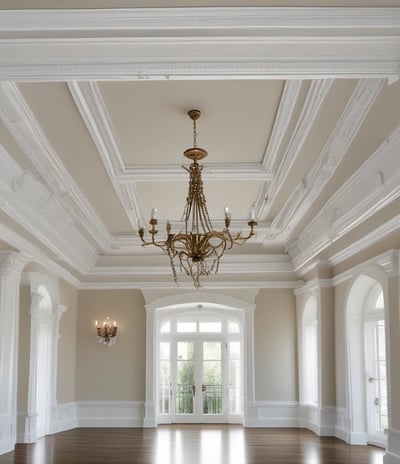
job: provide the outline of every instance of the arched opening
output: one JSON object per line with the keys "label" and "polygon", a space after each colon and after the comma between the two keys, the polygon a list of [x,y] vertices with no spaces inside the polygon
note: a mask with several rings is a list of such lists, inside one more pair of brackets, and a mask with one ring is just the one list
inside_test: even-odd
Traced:
{"label": "arched opening", "polygon": [[215,422],[222,423],[243,421],[243,402],[242,327],[241,320],[230,312],[224,312],[208,309],[199,304],[196,311],[172,310],[158,322],[158,335],[157,366],[158,370],[157,401],[157,423],[202,422]]}
{"label": "arched opening", "polygon": [[306,404],[319,405],[319,352],[318,348],[319,344],[318,328],[318,313],[317,302],[315,297],[310,296],[306,302],[304,307],[302,321],[302,377],[301,402]]}
{"label": "arched opening", "polygon": [[385,315],[385,304],[384,291],[382,285],[376,278],[366,275],[361,275],[355,281],[351,287],[348,295],[346,309],[346,328],[348,359],[348,406],[351,419],[351,433],[350,442],[356,444],[364,444],[369,443],[386,448],[386,441],[385,430],[388,424],[387,391],[386,356]]}
{"label": "arched opening", "polygon": [[200,301],[198,295],[186,295],[162,298],[146,306],[147,316],[146,359],[146,410],[144,426],[155,426],[159,423],[184,422],[220,422],[245,423],[247,415],[246,405],[254,401],[254,364],[252,344],[253,340],[253,306],[237,299],[214,294],[202,294]]}

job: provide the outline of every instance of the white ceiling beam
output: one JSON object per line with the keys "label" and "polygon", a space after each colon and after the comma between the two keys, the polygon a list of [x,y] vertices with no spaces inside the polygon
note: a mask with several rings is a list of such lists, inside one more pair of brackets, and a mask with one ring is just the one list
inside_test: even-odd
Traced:
{"label": "white ceiling beam", "polygon": [[400,75],[400,8],[211,8],[124,9],[90,10],[0,10],[0,80],[45,81],[151,79],[247,79],[251,78],[298,79],[385,77],[395,81]]}
{"label": "white ceiling beam", "polygon": [[278,235],[281,240],[287,239],[293,229],[304,215],[332,177],[353,141],[370,109],[384,84],[384,80],[375,79],[373,80],[363,80],[359,81],[332,133],[320,154],[316,162],[307,174],[301,183],[294,187],[292,193],[271,224],[269,239],[275,239]]}

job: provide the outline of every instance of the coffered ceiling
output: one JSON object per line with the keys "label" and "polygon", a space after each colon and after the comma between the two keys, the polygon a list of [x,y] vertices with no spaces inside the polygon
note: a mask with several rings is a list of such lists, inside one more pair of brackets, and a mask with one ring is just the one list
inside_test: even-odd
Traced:
{"label": "coffered ceiling", "polygon": [[[182,8],[181,2],[151,3],[152,8],[137,8],[141,2],[120,2],[114,9],[106,0],[90,11],[82,1],[79,12],[73,2],[59,2],[56,6],[37,1],[33,10],[29,2],[2,2],[0,14],[0,248],[14,247],[82,288],[119,287],[170,288],[174,286],[167,258],[150,247],[142,248],[137,234],[138,224],[147,224],[152,207],[159,209],[160,235],[168,218],[175,231],[179,231],[189,177],[181,165],[188,163],[181,153],[192,145],[192,127],[186,111],[195,107],[203,112],[198,124],[198,144],[210,153],[204,161],[205,194],[214,228],[223,228],[223,207],[230,206],[233,231],[246,230],[250,208],[254,205],[259,223],[255,238],[224,256],[219,274],[203,280],[204,287],[296,287],[300,278],[318,262],[339,270],[358,255],[386,243],[399,248],[398,230],[400,226],[400,5],[396,2],[352,1],[348,8],[332,8],[344,2],[304,2],[304,8],[273,8],[273,2],[254,2],[255,7],[242,7],[243,2],[220,2],[221,8]],[[204,6],[203,2],[187,1],[185,6]],[[181,287],[190,287],[192,283],[182,277]]]}

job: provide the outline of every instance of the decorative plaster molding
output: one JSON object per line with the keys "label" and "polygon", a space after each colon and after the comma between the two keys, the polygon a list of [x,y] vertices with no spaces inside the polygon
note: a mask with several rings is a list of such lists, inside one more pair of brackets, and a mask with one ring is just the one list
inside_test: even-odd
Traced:
{"label": "decorative plaster molding", "polygon": [[266,201],[261,207],[258,214],[259,217],[265,217],[270,210],[277,194],[281,188],[288,173],[293,166],[310,131],[318,114],[319,110],[325,99],[333,83],[331,79],[313,80],[312,82],[297,123],[292,135],[285,153],[272,180]]}
{"label": "decorative plaster molding", "polygon": [[301,183],[296,186],[285,204],[273,221],[271,225],[270,238],[280,237],[285,239],[326,185],[333,175],[359,130],[368,112],[384,84],[384,80],[378,79],[371,80],[360,80],[347,104],[345,109],[329,139],[325,145],[317,161]]}
{"label": "decorative plaster molding", "polygon": [[19,275],[22,271],[25,265],[27,264],[28,260],[27,256],[22,253],[18,252],[10,251],[4,251],[0,253],[0,275],[5,276],[10,274],[14,274]]}
{"label": "decorative plaster molding", "polygon": [[[3,37],[0,41],[0,78],[5,81],[18,80],[59,81],[109,79],[125,79],[240,78],[258,77],[267,78],[301,78],[308,79],[338,77],[388,77],[393,80],[398,78],[400,71],[400,61],[398,57],[400,12],[399,8],[295,8],[235,7],[231,8],[161,8],[46,10],[0,10],[0,28]],[[151,57],[155,57],[153,62],[142,57]],[[213,50],[212,59],[209,52],[210,46]]]}
{"label": "decorative plaster molding", "polygon": [[328,13],[325,8],[257,7],[201,7],[196,8],[135,8],[55,10],[3,10],[0,16],[0,29],[5,32],[21,32],[30,33],[34,31],[47,38],[52,32],[69,36],[81,35],[82,31],[95,31],[99,34],[105,35],[123,31],[147,31],[153,35],[160,35],[161,31],[176,32],[181,30],[181,35],[189,35],[187,29],[191,29],[214,32],[216,36],[224,32],[234,36],[241,33],[248,36],[260,30],[279,34],[288,29],[306,36],[312,30],[314,35],[325,35],[327,29],[333,29],[351,36],[355,36],[363,29],[365,34],[375,35],[386,30],[398,31],[400,26],[400,8],[330,8]]}
{"label": "decorative plaster molding", "polygon": [[325,279],[315,278],[305,283],[300,287],[294,290],[295,295],[300,295],[317,290],[323,288],[329,288],[333,286],[332,279]]}
{"label": "decorative plaster molding", "polygon": [[270,172],[274,171],[276,159],[278,153],[283,139],[291,119],[302,84],[302,80],[287,80],[285,83],[282,95],[274,124],[267,148],[262,161],[262,165],[264,169]]}
{"label": "decorative plaster molding", "polygon": [[366,249],[374,244],[380,240],[387,235],[392,233],[400,229],[400,215],[397,215],[385,223],[375,229],[358,240],[354,241],[351,245],[343,249],[339,252],[329,258],[329,262],[334,266],[350,258],[355,254]]}
{"label": "decorative plaster molding", "polygon": [[[78,289],[87,290],[112,289],[176,289],[189,289],[193,290],[193,281],[181,281],[178,286],[171,277],[169,281],[157,279],[155,280],[130,281],[110,282],[95,281],[89,282],[82,281],[79,285]],[[240,287],[242,289],[295,289],[304,282],[300,281],[258,281],[254,280],[248,281],[234,281],[225,279],[221,281],[211,281],[203,282],[203,286],[197,291],[201,292],[210,289],[236,289]]]}
{"label": "decorative plaster molding", "polygon": [[[400,62],[396,60],[379,61],[372,59],[343,61],[343,56],[334,56],[332,62],[311,56],[304,56],[304,61],[299,61],[299,57],[283,61],[270,58],[260,57],[258,61],[240,60],[230,61],[221,56],[215,61],[202,60],[190,61],[163,62],[161,57],[152,62],[126,62],[133,61],[133,57],[145,52],[130,52],[128,58],[118,58],[116,55],[111,63],[109,56],[94,58],[99,52],[99,46],[95,44],[91,46],[84,44],[83,48],[87,51],[88,56],[82,59],[66,57],[63,53],[63,48],[54,46],[54,50],[49,51],[45,54],[54,56],[41,60],[36,58],[37,64],[27,64],[29,55],[17,64],[0,63],[0,81],[18,81],[41,82],[45,81],[62,82],[73,80],[85,81],[98,80],[156,80],[219,79],[249,79],[253,78],[268,79],[287,79],[388,78],[392,81],[398,80],[400,73]],[[24,45],[19,42],[18,46],[14,46],[6,52],[12,56],[20,56],[23,51],[33,56],[37,55],[37,50],[29,51],[30,41]],[[300,44],[295,41],[288,47],[292,49]],[[46,48],[43,44],[39,44],[38,50]],[[186,59],[194,60],[192,55]],[[4,48],[0,41],[0,50]],[[248,53],[251,54],[251,46]]]}
{"label": "decorative plaster molding", "polygon": [[[397,153],[400,146],[400,126],[385,141],[342,186],[328,201],[325,206],[304,229],[298,238],[287,245],[287,249],[293,261],[295,272],[303,267],[319,253],[325,249],[332,243],[359,225],[400,196],[400,158]],[[379,188],[371,189],[371,184],[377,172],[384,173],[385,183]]]}
{"label": "decorative plaster molding", "polygon": [[[67,215],[59,200],[40,182],[28,173],[24,173],[15,161],[4,148],[0,146],[0,196],[6,201],[2,208],[9,216],[27,230],[41,242],[56,254],[62,260],[82,272],[88,271],[97,261],[97,254],[93,247],[82,236],[73,223],[72,219]],[[15,189],[16,180],[18,180],[18,190]]]}
{"label": "decorative plaster molding", "polygon": [[[15,139],[27,157],[35,167],[43,180],[67,211],[78,220],[81,224],[102,247],[108,247],[110,238],[108,231],[95,212],[90,204],[60,160],[47,139],[16,85],[12,83],[2,83],[0,87],[0,117]],[[23,170],[20,177],[15,177],[12,186],[13,190],[18,191],[28,175]],[[50,193],[47,199],[44,199],[40,205],[40,212],[48,207],[48,202],[53,197]]]}
{"label": "decorative plaster molding", "polygon": [[[251,163],[221,164],[204,163],[202,173],[204,179],[217,180],[255,180],[268,181],[272,179],[272,173],[264,169],[260,163]],[[187,180],[187,172],[183,170],[181,165],[172,166],[170,165],[156,164],[158,165],[142,165],[134,167],[125,166],[123,172],[115,175],[115,179],[122,182],[131,181],[175,180]]]}

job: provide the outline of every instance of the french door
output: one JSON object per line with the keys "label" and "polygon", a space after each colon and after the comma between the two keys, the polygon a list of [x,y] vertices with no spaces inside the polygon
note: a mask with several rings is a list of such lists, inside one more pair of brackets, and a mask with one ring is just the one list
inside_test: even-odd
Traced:
{"label": "french door", "polygon": [[188,339],[184,340],[178,340],[172,344],[171,385],[171,396],[172,422],[227,422],[227,395],[225,343],[222,339],[203,340]]}
{"label": "french door", "polygon": [[386,440],[385,431],[388,427],[387,390],[386,367],[385,334],[385,324],[383,319],[371,320],[366,323],[366,357],[367,379],[367,402],[368,424],[368,439],[369,443],[384,447],[386,446]]}

